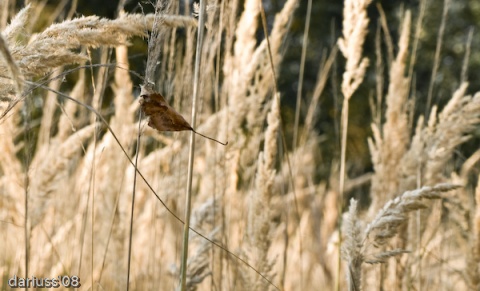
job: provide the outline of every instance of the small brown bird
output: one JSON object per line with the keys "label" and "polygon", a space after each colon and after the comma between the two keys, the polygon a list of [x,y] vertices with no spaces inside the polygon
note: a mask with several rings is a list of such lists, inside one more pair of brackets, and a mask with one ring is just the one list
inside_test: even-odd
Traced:
{"label": "small brown bird", "polygon": [[141,86],[140,101],[141,108],[144,113],[149,119],[148,125],[153,128],[159,131],[179,131],[190,130],[197,134],[213,141],[215,141],[225,146],[229,143],[228,142],[224,143],[204,135],[195,131],[188,122],[184,119],[182,115],[177,112],[169,105],[161,94],[149,89],[145,86]]}

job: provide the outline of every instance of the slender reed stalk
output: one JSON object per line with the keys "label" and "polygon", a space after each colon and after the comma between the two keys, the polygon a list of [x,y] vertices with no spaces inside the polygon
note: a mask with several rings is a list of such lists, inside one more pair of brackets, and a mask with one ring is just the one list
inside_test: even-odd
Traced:
{"label": "slender reed stalk", "polygon": [[460,83],[464,83],[468,81],[468,66],[470,58],[471,51],[471,47],[473,36],[474,29],[471,27],[468,34],[467,39],[465,46],[465,52],[464,61],[462,67],[462,71],[460,81]]}
{"label": "slender reed stalk", "polygon": [[344,98],[342,110],[341,125],[341,146],[340,161],[339,184],[339,190],[337,204],[339,216],[338,219],[339,241],[338,255],[335,282],[335,290],[340,290],[341,254],[342,236],[341,231],[343,207],[343,200],[345,181],[347,135],[348,131],[349,101],[363,80],[368,63],[368,58],[362,58],[362,49],[367,31],[367,27],[369,20],[366,11],[367,6],[371,3],[371,0],[363,0],[359,1],[349,0],[345,0],[344,6],[343,33],[343,38],[339,39],[338,45],[346,60],[346,68],[343,77],[341,88]]}
{"label": "slender reed stalk", "polygon": [[[339,248],[338,252],[340,253],[342,244],[342,240],[341,225],[342,221],[341,216],[343,212],[343,199],[345,180],[346,151],[348,124],[349,100],[344,99],[342,108],[341,123],[341,151],[340,162],[339,193],[337,204],[339,217],[338,221],[339,229]],[[336,291],[340,290],[340,279],[341,261],[341,257],[339,254],[337,262],[337,272],[335,282],[335,289]]]}
{"label": "slender reed stalk", "polygon": [[338,49],[338,46],[334,45],[328,57],[325,61],[322,60],[319,71],[317,79],[317,83],[314,90],[308,109],[306,116],[305,115],[304,127],[301,135],[299,144],[304,145],[307,141],[312,131],[312,128],[314,124],[318,105],[322,94],[325,88],[331,71],[335,61]]}
{"label": "slender reed stalk", "polygon": [[312,7],[312,0],[308,0],[306,18],[303,38],[302,51],[300,65],[299,83],[297,89],[297,97],[296,104],[294,125],[293,140],[293,144],[292,148],[294,152],[297,147],[299,127],[299,123],[301,104],[302,91],[303,87],[304,75],[306,55],[308,44],[308,36],[309,32],[311,15]]}
{"label": "slender reed stalk", "polygon": [[444,0],[444,4],[442,18],[437,38],[437,41],[434,62],[430,82],[428,90],[427,101],[425,109],[425,120],[427,121],[429,118],[429,116],[433,93],[435,82],[437,76],[438,70],[440,63],[440,58],[443,40],[448,13],[450,6],[451,0]]}
{"label": "slender reed stalk", "polygon": [[137,142],[135,154],[134,175],[132,194],[131,209],[130,223],[129,236],[128,255],[127,272],[127,291],[129,290],[130,275],[131,265],[131,255],[132,247],[133,229],[134,213],[135,201],[136,192],[137,178],[137,170],[138,160],[140,148],[141,126],[142,115],[142,111],[140,109],[139,113],[138,130]]}
{"label": "slender reed stalk", "polygon": [[[30,127],[30,105],[31,101],[27,98],[25,101],[24,110],[25,114],[24,119],[24,138],[25,142],[24,163],[25,167],[24,186],[25,191],[24,202],[24,207],[25,215],[24,224],[25,246],[25,277],[28,278],[29,276],[29,269],[30,247],[30,242],[31,230],[29,212],[29,190],[28,192],[30,181],[29,176],[29,172],[31,159],[32,145]],[[25,291],[29,289],[27,284]]]}
{"label": "slender reed stalk", "polygon": [[[188,257],[189,231],[190,227],[191,205],[193,170],[195,147],[195,132],[192,131],[190,135],[187,181],[186,196],[183,241],[182,254],[181,269],[181,278],[180,291],[186,291],[186,286],[187,265]],[[200,69],[203,45],[204,31],[204,26],[206,18],[206,0],[200,0],[199,23],[197,33],[197,40],[193,86],[192,107],[192,113],[191,126],[195,128],[197,112],[197,102],[199,89]]]}
{"label": "slender reed stalk", "polygon": [[388,21],[386,17],[385,13],[380,3],[376,3],[378,4],[376,6],[380,15],[380,23],[384,34],[386,46],[387,46],[388,63],[387,64],[389,70],[391,64],[394,60],[394,51],[392,38],[389,31],[388,25]]}
{"label": "slender reed stalk", "polygon": [[[77,273],[80,274],[82,268],[83,250],[84,243],[85,239],[86,230],[88,215],[88,209],[90,202],[91,196],[90,194],[92,190],[91,191],[92,184],[91,179],[93,179],[94,175],[95,155],[92,160],[92,163],[90,171],[90,175],[87,193],[87,197],[86,206],[84,211],[82,214],[83,217],[81,226],[80,239],[79,245],[80,247],[80,251],[79,256]],[[94,133],[94,143],[96,143],[97,135],[98,134]],[[54,91],[49,91],[52,92]]]}
{"label": "slender reed stalk", "polygon": [[[91,191],[91,237],[90,244],[91,256],[90,269],[91,285],[92,291],[94,286],[94,273],[93,275],[94,267],[94,250],[95,231],[94,233],[95,225],[95,195],[96,189],[95,185],[96,181],[96,168],[95,166],[96,156],[94,153],[93,163],[92,161],[92,166]],[[97,138],[98,132],[96,126],[94,134],[95,138],[94,147],[96,153],[97,146]],[[87,205],[87,213],[88,211],[88,203]]]}
{"label": "slender reed stalk", "polygon": [[[211,248],[211,271],[213,275],[211,277],[211,286],[217,285],[220,291],[222,289],[222,281],[223,259],[220,253],[216,252],[214,248]],[[214,111],[218,112],[220,108],[220,94],[219,90],[220,80],[221,53],[222,53],[220,44],[218,45],[216,54],[217,56],[215,64],[215,79],[214,96],[215,104]],[[216,42],[221,43],[224,29],[224,20],[226,1],[222,1],[220,8],[219,16],[220,20],[216,37]],[[217,193],[216,189],[220,187],[217,186],[217,172],[215,171],[214,181],[213,202],[213,228],[217,227],[217,203],[224,206],[224,202],[217,202]],[[224,229],[223,221],[224,215],[223,211],[219,211],[221,219],[220,223],[222,231],[222,237],[224,234]],[[221,159],[222,165],[225,173],[225,160]],[[217,157],[215,154],[215,164],[217,164]],[[225,124],[229,124],[227,120]]]}
{"label": "slender reed stalk", "polygon": [[412,89],[412,84],[413,72],[415,65],[417,57],[418,44],[420,39],[420,34],[423,29],[423,22],[425,14],[426,8],[427,0],[420,0],[420,3],[419,16],[418,16],[415,28],[415,35],[413,40],[412,51],[409,64],[410,64],[409,69],[408,75],[409,79],[409,85]]}

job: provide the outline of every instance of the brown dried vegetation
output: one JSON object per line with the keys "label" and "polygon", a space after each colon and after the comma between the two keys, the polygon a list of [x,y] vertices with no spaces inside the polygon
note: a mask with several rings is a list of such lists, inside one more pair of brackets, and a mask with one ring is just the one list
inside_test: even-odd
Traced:
{"label": "brown dried vegetation", "polygon": [[[329,181],[316,181],[315,170],[321,159],[315,153],[322,140],[310,131],[303,133],[297,146],[287,153],[282,142],[283,126],[280,117],[282,94],[277,92],[272,67],[277,72],[283,58],[281,47],[299,0],[287,0],[275,19],[267,40],[257,41],[257,31],[261,29],[261,0],[246,0],[241,8],[236,0],[208,3],[202,67],[199,112],[196,130],[229,143],[226,147],[201,139],[196,141],[193,174],[193,210],[191,227],[210,240],[192,232],[187,272],[187,288],[193,290],[330,290],[334,288],[399,290],[424,289],[463,290],[480,288],[480,187],[466,187],[471,169],[480,157],[478,152],[466,160],[460,172],[448,166],[457,147],[480,122],[480,93],[469,95],[467,82],[463,82],[443,109],[432,108],[426,123],[421,116],[416,122],[409,104],[413,76],[407,64],[411,54],[411,12],[404,13],[396,55],[389,66],[388,93],[371,103],[375,112],[385,112],[385,118],[375,118],[369,143],[374,172],[362,179],[348,179],[344,173],[350,157],[344,154],[338,171],[334,166]],[[148,117],[156,116],[146,97],[140,106],[136,89],[129,73],[128,47],[131,37],[146,37],[156,24],[163,29],[158,81],[166,107],[190,113],[191,84],[197,21],[189,16],[164,15],[156,22],[153,15],[122,14],[112,21],[94,16],[66,19],[32,35],[31,28],[42,6],[29,5],[16,13],[2,31],[0,46],[0,234],[0,276],[3,289],[7,278],[18,276],[54,277],[64,274],[80,276],[83,288],[114,290],[126,288],[128,237],[133,238],[130,288],[137,290],[173,290],[178,283],[182,223],[176,218],[182,217],[187,167],[187,136],[176,133],[162,134],[140,122],[141,143],[136,153],[138,127],[136,117],[141,106]],[[362,52],[369,20],[366,11],[371,1],[345,0],[343,31],[337,45],[346,62],[340,88],[344,99],[342,149],[346,146],[348,107],[372,62]],[[353,199],[346,214],[341,206],[348,190],[371,180],[371,205],[364,212]],[[312,104],[316,107],[338,50],[334,47],[319,76]],[[146,180],[137,179],[133,231],[128,233],[134,171],[131,162],[137,154],[139,171]],[[65,71],[65,66],[94,62],[98,50],[99,62],[106,64],[112,51],[116,64]],[[113,89],[112,105],[107,109],[102,106],[106,88]],[[67,75],[77,76],[73,88],[65,90],[61,81]],[[305,126],[310,129],[315,109],[308,109]],[[182,129],[192,129],[186,118],[181,117]],[[176,32],[182,26],[187,36],[180,39]],[[220,249],[219,244],[245,261]],[[157,117],[149,120],[158,130]],[[251,266],[269,280],[273,285],[253,271]],[[337,268],[339,257],[345,261]]]}

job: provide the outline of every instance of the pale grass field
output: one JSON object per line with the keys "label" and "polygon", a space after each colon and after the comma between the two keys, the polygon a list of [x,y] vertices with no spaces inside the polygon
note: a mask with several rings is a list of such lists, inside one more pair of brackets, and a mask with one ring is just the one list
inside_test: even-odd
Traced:
{"label": "pale grass field", "polygon": [[[273,71],[278,74],[283,57],[281,48],[299,0],[287,0],[269,31],[269,41],[257,41],[257,31],[263,31],[260,0],[246,0],[243,6],[234,0],[208,5],[200,79],[197,131],[230,144],[224,146],[196,136],[191,227],[210,239],[208,240],[191,231],[187,272],[187,290],[480,290],[480,187],[468,181],[480,156],[480,150],[465,159],[461,168],[452,167],[453,154],[480,122],[480,93],[470,92],[467,81],[460,75],[461,84],[445,107],[433,105],[428,117],[413,117],[412,102],[413,68],[423,12],[414,20],[408,10],[403,13],[399,38],[390,43],[392,59],[384,73],[377,71],[377,79],[388,90],[372,99],[372,135],[368,140],[374,171],[354,180],[346,176],[350,158],[347,149],[349,106],[370,67],[379,61],[366,58],[362,49],[368,32],[367,0],[345,0],[343,31],[337,47],[330,48],[305,112],[298,110],[302,126],[295,127],[293,149],[285,150],[284,122],[279,118],[284,95],[277,91]],[[128,272],[130,290],[172,290],[178,287],[183,225],[172,213],[183,219],[190,132],[160,133],[147,126],[146,118],[139,123],[139,86],[144,82],[124,69],[129,69],[129,41],[136,36],[146,42],[153,25],[161,40],[150,48],[159,51],[156,85],[172,106],[190,122],[197,20],[189,16],[178,16],[174,0],[166,8],[170,13],[155,20],[154,14],[120,14],[115,20],[67,15],[64,22],[49,23],[37,33],[31,33],[45,6],[32,4],[19,11],[8,9],[14,0],[0,3],[2,34],[0,72],[0,290],[10,290],[6,281],[14,275],[50,278],[61,275],[80,276],[83,290],[126,290]],[[313,129],[313,122],[335,58],[345,58],[339,89],[343,97],[340,157],[326,181],[314,178],[321,159],[317,153],[322,141]],[[356,200],[345,201],[349,191],[366,183],[370,185],[371,206],[360,210]],[[133,231],[129,231],[133,190],[135,194]],[[137,175],[130,161],[135,161],[139,141],[138,170],[146,180]],[[70,70],[80,65],[114,63],[110,65]],[[132,238],[131,267],[128,271],[128,244]],[[66,79],[75,81],[73,87],[66,86]],[[114,97],[106,106],[108,93]]]}

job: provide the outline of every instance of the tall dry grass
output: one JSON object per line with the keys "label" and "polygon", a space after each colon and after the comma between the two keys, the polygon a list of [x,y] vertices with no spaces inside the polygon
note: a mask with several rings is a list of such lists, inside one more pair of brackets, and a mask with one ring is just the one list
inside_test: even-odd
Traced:
{"label": "tall dry grass", "polygon": [[[446,106],[430,108],[427,121],[414,115],[411,105],[414,85],[413,71],[423,20],[414,21],[407,10],[402,17],[398,44],[392,44],[385,18],[377,31],[377,63],[387,59],[388,75],[384,76],[380,62],[369,67],[378,74],[377,95],[372,101],[374,115],[369,143],[374,172],[358,179],[348,178],[348,105],[364,81],[369,62],[364,55],[363,44],[368,33],[368,1],[345,1],[342,39],[337,44],[346,61],[340,89],[343,95],[343,150],[327,181],[317,179],[316,169],[323,159],[317,154],[323,139],[312,131],[318,103],[339,57],[336,47],[331,48],[319,74],[307,113],[298,110],[304,128],[297,128],[294,150],[283,147],[281,105],[287,96],[277,91],[272,69],[278,72],[283,60],[282,48],[299,1],[287,0],[268,30],[269,43],[256,33],[263,30],[261,0],[207,2],[205,32],[199,77],[196,131],[229,142],[227,148],[198,137],[195,141],[195,161],[192,168],[190,233],[185,285],[188,290],[295,290],[342,289],[427,290],[438,288],[445,290],[479,289],[480,283],[480,186],[472,184],[471,175],[480,156],[477,151],[458,168],[452,166],[453,153],[480,123],[480,93],[470,95],[465,75]],[[138,86],[144,81],[129,72],[129,42],[138,36],[145,41],[153,29],[161,37],[149,43],[148,58],[161,60],[148,63],[147,78],[187,120],[192,106],[193,83],[197,20],[192,17],[177,15],[176,3],[166,1],[168,14],[120,14],[113,20],[90,16],[67,19],[31,33],[44,6],[31,4],[18,11],[3,9],[0,66],[0,234],[0,264],[1,290],[8,290],[7,282],[13,275],[51,278],[61,275],[80,276],[83,289],[112,290],[130,288],[134,290],[171,290],[179,286],[182,234],[189,151],[186,132],[158,133],[138,119]],[[350,190],[371,182],[368,210],[352,199],[345,214],[343,205]],[[390,57],[384,59],[381,42],[386,42]],[[73,87],[61,81],[74,79]],[[131,162],[138,158],[137,173]],[[417,23],[413,37],[411,23]],[[287,159],[294,161],[294,172]],[[132,205],[132,187],[136,195]]]}

